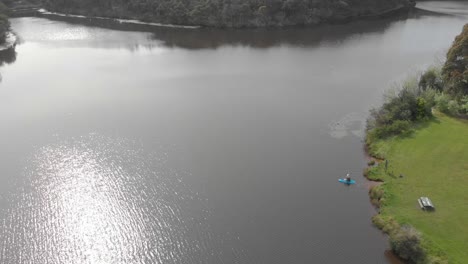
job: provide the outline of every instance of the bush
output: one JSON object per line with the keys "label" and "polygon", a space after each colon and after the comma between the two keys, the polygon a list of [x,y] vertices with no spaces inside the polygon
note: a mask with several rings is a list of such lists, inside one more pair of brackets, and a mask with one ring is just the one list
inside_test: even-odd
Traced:
{"label": "bush", "polygon": [[399,224],[393,218],[388,216],[384,216],[381,214],[377,214],[372,217],[372,222],[376,227],[380,229],[384,232],[390,235],[391,235],[398,231],[400,228]]}
{"label": "bush", "polygon": [[383,178],[384,174],[381,168],[381,167],[380,163],[378,166],[368,167],[363,171],[363,175],[370,180],[375,181],[381,181],[385,180]]}
{"label": "bush", "polygon": [[431,67],[428,70],[421,75],[418,85],[421,90],[424,91],[430,89],[438,91],[442,91],[443,89],[443,82],[441,74],[441,68]]}
{"label": "bush", "polygon": [[382,127],[377,127],[374,132],[377,137],[382,139],[395,135],[403,134],[409,131],[410,127],[410,122],[406,120],[397,120],[392,123],[388,125],[380,126]]}
{"label": "bush", "polygon": [[0,44],[5,42],[7,34],[7,33],[10,29],[10,24],[7,16],[3,14],[0,13]]}
{"label": "bush", "polygon": [[460,107],[460,112],[464,114],[468,114],[468,96],[464,96],[461,100]]}
{"label": "bush", "polygon": [[448,106],[449,103],[451,99],[450,98],[447,94],[443,93],[440,93],[435,96],[435,100],[436,108],[440,111],[444,113],[449,113]]}
{"label": "bush", "polygon": [[369,195],[371,199],[371,203],[377,207],[380,207],[384,196],[384,191],[382,187],[380,186],[376,186],[372,188],[371,188],[369,192]]}
{"label": "bush", "polygon": [[452,115],[458,115],[460,111],[460,107],[456,100],[450,100],[448,104],[448,109],[447,109],[449,114]]}
{"label": "bush", "polygon": [[430,116],[431,114],[431,107],[429,107],[426,101],[423,97],[418,97],[416,101],[417,107],[417,120],[423,120]]}
{"label": "bush", "polygon": [[434,89],[433,89],[430,88],[425,90],[420,93],[420,98],[423,98],[426,102],[426,106],[429,110],[436,105],[435,98],[436,96],[439,92]]}
{"label": "bush", "polygon": [[429,88],[423,91],[418,86],[417,78],[409,78],[400,86],[401,90],[396,93],[390,93],[397,90],[388,91],[385,95],[385,102],[380,109],[372,109],[368,120],[367,121],[367,128],[370,141],[386,138],[393,135],[396,135],[408,132],[412,122],[426,119],[432,115],[432,107],[435,103],[434,97],[436,93],[435,89]]}
{"label": "bush", "polygon": [[401,228],[396,232],[390,235],[390,244],[393,251],[401,258],[409,263],[424,263],[425,259],[425,254],[423,249],[421,246],[421,237],[419,233],[412,227],[407,226]]}

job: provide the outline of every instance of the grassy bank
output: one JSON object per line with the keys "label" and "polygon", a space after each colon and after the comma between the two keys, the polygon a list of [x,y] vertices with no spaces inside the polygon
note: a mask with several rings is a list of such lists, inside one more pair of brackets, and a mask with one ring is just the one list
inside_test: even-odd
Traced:
{"label": "grassy bank", "polygon": [[[442,114],[436,114],[432,120],[424,122],[411,133],[372,142],[369,151],[373,154],[388,159],[387,170],[385,170],[385,162],[381,162],[367,173],[369,178],[386,182],[370,193],[374,202],[380,201],[380,215],[374,219],[377,225],[390,233],[392,229],[401,226],[410,225],[420,232],[421,246],[428,256],[424,263],[445,263],[444,258],[451,263],[465,263],[468,258],[468,209],[468,121],[449,117]],[[422,196],[430,197],[437,209],[433,212],[425,212],[420,209],[416,199]]]}

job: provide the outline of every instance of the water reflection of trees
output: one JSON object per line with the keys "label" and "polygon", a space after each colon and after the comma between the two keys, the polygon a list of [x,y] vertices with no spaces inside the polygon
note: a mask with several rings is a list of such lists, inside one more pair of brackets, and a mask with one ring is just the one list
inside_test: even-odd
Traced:
{"label": "water reflection of trees", "polygon": [[[343,41],[356,35],[374,33],[382,33],[387,29],[395,22],[422,16],[430,16],[441,15],[436,13],[417,9],[413,12],[409,14],[404,14],[394,17],[356,21],[350,23],[338,25],[324,25],[312,27],[271,28],[249,29],[220,29],[204,28],[196,29],[174,28],[157,27],[150,25],[120,23],[114,20],[108,19],[97,19],[61,16],[44,16],[44,17],[69,23],[110,29],[124,31],[150,32],[154,40],[159,42],[156,46],[163,45],[169,47],[173,47],[189,49],[211,49],[220,47],[226,45],[232,45],[245,46],[257,48],[267,48],[280,45],[307,47],[319,45],[324,42],[331,43],[338,43]],[[140,44],[131,43],[127,48],[130,50],[137,50]],[[151,49],[151,45],[143,47]]]}
{"label": "water reflection of trees", "polygon": [[3,50],[0,51],[0,66],[2,66],[5,64],[10,64],[16,61],[17,54],[15,50],[15,47],[11,47],[11,48]]}
{"label": "water reflection of trees", "polygon": [[386,18],[353,21],[345,24],[328,24],[312,27],[299,27],[247,29],[228,29],[224,30],[203,28],[195,30],[177,29],[161,29],[153,30],[154,39],[163,41],[164,45],[171,47],[179,47],[189,49],[202,49],[217,48],[224,45],[232,45],[247,46],[257,48],[267,48],[280,45],[307,47],[319,46],[323,43],[337,44],[357,35],[374,33],[379,34],[383,34],[393,23],[406,20],[409,18],[418,18],[422,16],[439,16],[444,15],[434,12],[417,9],[410,13]]}
{"label": "water reflection of trees", "polygon": [[[9,48],[4,50],[0,50],[0,67],[5,65],[6,64],[10,64],[16,61],[17,54],[15,48],[15,46]],[[2,80],[2,76],[0,72],[0,81]]]}

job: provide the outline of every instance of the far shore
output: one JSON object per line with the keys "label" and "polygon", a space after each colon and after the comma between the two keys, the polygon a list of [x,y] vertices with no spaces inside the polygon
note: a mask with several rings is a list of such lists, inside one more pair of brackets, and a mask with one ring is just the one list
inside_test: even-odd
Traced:
{"label": "far shore", "polygon": [[51,12],[44,9],[38,9],[38,15],[42,17],[50,18],[59,17],[63,17],[83,19],[87,19],[106,20],[113,21],[117,23],[126,24],[142,25],[158,27],[176,28],[191,29],[196,29],[201,28],[201,26],[181,25],[169,24],[146,22],[140,20],[132,19],[122,19],[109,17],[91,16],[76,15],[72,14],[67,14],[55,12]]}
{"label": "far shore", "polygon": [[[57,18],[67,18],[86,19],[103,20],[110,21],[121,24],[137,25],[158,27],[171,28],[188,29],[211,28],[223,28],[227,29],[242,28],[248,29],[255,28],[285,28],[309,26],[315,26],[329,24],[340,24],[347,23],[358,20],[364,20],[384,18],[404,14],[415,8],[415,6],[409,6],[401,5],[396,7],[379,12],[379,13],[355,16],[353,15],[345,17],[336,17],[326,21],[319,22],[315,24],[299,25],[272,26],[266,27],[261,26],[257,27],[216,27],[197,25],[188,25],[170,24],[151,22],[147,22],[137,19],[126,19],[114,17],[96,16],[89,16],[67,13],[54,12],[41,8],[33,12],[29,12],[23,16],[38,16],[52,19]],[[20,17],[24,15],[19,15]]]}

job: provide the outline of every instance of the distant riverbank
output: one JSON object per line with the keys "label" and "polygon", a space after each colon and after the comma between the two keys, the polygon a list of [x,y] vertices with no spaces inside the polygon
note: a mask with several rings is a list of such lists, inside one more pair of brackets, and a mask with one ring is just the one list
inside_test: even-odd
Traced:
{"label": "distant riverbank", "polygon": [[[173,24],[169,23],[160,23],[140,20],[137,18],[121,18],[109,16],[93,16],[70,13],[66,13],[54,12],[43,9],[39,9],[32,13],[28,13],[28,15],[43,17],[51,19],[59,19],[63,18],[81,20],[86,19],[90,19],[104,21],[112,21],[116,23],[122,24],[133,25],[150,26],[157,27],[176,28],[191,29],[197,29],[202,27],[206,27],[206,25]],[[394,8],[382,11],[382,12],[374,14],[366,14],[359,16],[355,16],[343,17],[339,19],[327,21],[322,23],[341,23],[350,22],[354,20],[363,19],[375,19],[387,17],[404,13],[409,11],[409,6],[399,6]],[[319,23],[315,23],[312,25],[321,24]],[[294,26],[293,24],[288,26]]]}
{"label": "distant riverbank", "polygon": [[143,3],[131,1],[124,3],[112,0],[102,1],[97,4],[84,4],[80,1],[71,0],[63,1],[47,1],[45,7],[50,11],[59,13],[88,16],[136,20],[160,24],[230,28],[257,27],[273,27],[314,25],[326,23],[341,23],[356,19],[386,16],[408,11],[415,6],[415,2],[408,0],[398,0],[392,1],[382,0],[367,2],[350,0],[330,1],[300,1],[296,0],[259,2],[247,0],[240,2],[232,2],[211,0],[205,1],[194,0],[181,2],[177,1],[168,1],[163,4],[156,1],[147,1]]}
{"label": "distant riverbank", "polygon": [[91,16],[78,15],[68,14],[53,12],[48,11],[44,9],[40,9],[34,14],[40,17],[43,17],[51,19],[61,18],[76,19],[80,20],[81,19],[105,20],[113,21],[117,23],[123,24],[140,25],[145,26],[166,27],[171,28],[175,28],[196,29],[201,27],[199,26],[181,25],[167,24],[147,22],[142,21],[133,19],[121,19],[109,17]]}

